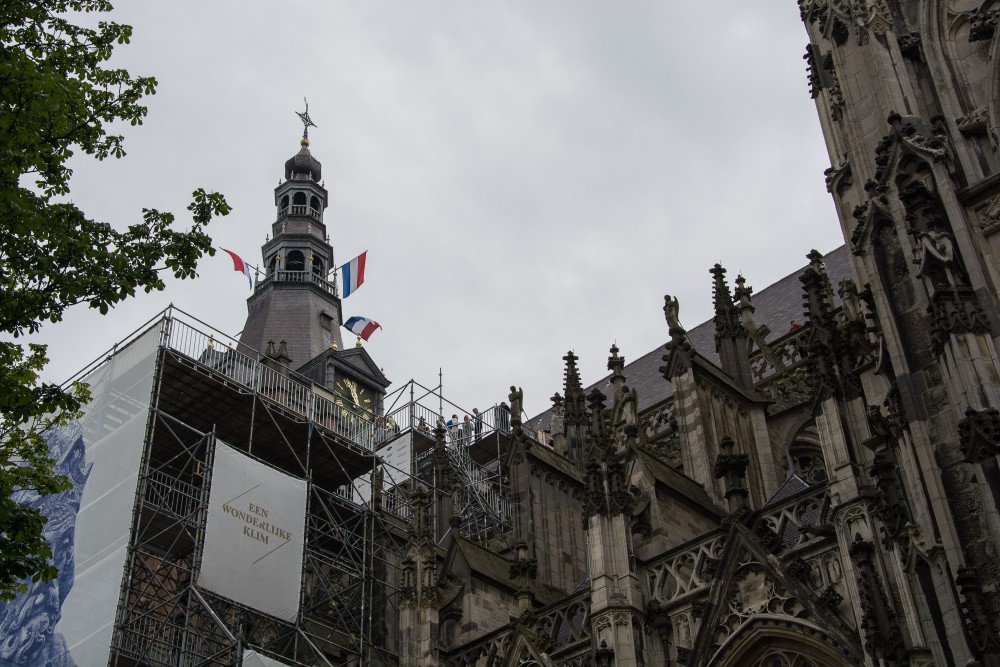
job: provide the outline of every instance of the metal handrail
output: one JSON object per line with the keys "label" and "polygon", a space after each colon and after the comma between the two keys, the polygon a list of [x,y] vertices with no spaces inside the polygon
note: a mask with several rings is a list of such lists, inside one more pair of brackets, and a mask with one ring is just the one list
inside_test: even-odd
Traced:
{"label": "metal handrail", "polygon": [[336,285],[317,274],[311,271],[292,271],[282,270],[273,271],[262,278],[258,279],[255,285],[255,291],[261,290],[264,286],[271,282],[313,283],[325,291],[336,296],[337,294]]}
{"label": "metal handrail", "polygon": [[341,434],[368,451],[373,449],[370,415],[356,410],[349,400],[336,401],[315,391],[311,382],[293,373],[281,372],[236,349],[237,340],[202,332],[183,321],[168,317],[163,321],[164,333],[162,337],[163,345],[204,365],[309,420]]}
{"label": "metal handrail", "polygon": [[279,208],[278,213],[279,219],[290,215],[303,216],[307,215],[317,220],[322,220],[322,211],[307,205],[291,205],[283,208]]}

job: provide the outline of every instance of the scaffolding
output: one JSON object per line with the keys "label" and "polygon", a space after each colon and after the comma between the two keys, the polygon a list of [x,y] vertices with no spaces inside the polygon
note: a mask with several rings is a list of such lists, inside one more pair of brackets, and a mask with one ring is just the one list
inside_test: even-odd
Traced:
{"label": "scaffolding", "polygon": [[[503,406],[492,406],[465,426],[443,428],[445,405],[456,414],[467,414],[440,394],[411,380],[385,397],[382,414],[371,415],[357,410],[341,396],[262,357],[251,355],[226,335],[172,307],[111,350],[107,357],[81,372],[81,376],[128,350],[129,345],[154,329],[159,340],[141,466],[111,648],[111,665],[239,665],[246,648],[289,665],[398,665],[398,594],[401,561],[411,515],[409,500],[418,484],[435,494],[447,494],[446,485],[459,478],[464,492],[461,535],[501,552],[510,549],[511,500],[502,460],[509,441],[510,419]],[[306,528],[299,610],[295,621],[284,621],[197,586],[206,522],[214,452],[223,443],[272,468],[307,481]],[[447,454],[449,480],[441,480],[432,456],[439,440]]]}
{"label": "scaffolding", "polygon": [[386,397],[383,423],[375,438],[383,472],[381,476],[383,507],[404,519],[409,519],[408,495],[415,480],[429,489],[447,494],[447,480],[438,479],[433,457],[438,427],[447,455],[450,475],[460,479],[463,496],[461,536],[499,551],[510,548],[511,512],[510,484],[502,461],[510,435],[510,414],[506,406],[494,405],[464,421],[446,425],[445,413],[469,415],[467,411],[443,398],[440,384],[432,390],[411,379]]}
{"label": "scaffolding", "polygon": [[[112,643],[112,665],[236,665],[246,647],[293,665],[394,664],[392,636],[383,630],[392,608],[400,539],[373,508],[346,498],[339,490],[374,470],[377,458],[365,443],[366,420],[301,378],[236,350],[234,343],[218,332],[206,333],[185,320],[176,309],[152,324],[160,333],[152,399],[126,565]],[[295,622],[284,622],[195,586],[203,544],[213,453],[222,442],[277,470],[307,480],[307,515],[300,610]]]}

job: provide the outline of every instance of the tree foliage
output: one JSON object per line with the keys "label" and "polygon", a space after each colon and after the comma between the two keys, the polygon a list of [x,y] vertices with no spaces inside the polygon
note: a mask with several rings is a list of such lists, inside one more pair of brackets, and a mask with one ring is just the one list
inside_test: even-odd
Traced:
{"label": "tree foliage", "polygon": [[6,0],[0,4],[0,330],[6,340],[0,341],[0,600],[16,596],[24,579],[49,580],[56,574],[42,531],[46,519],[37,511],[11,498],[17,490],[46,495],[67,489],[68,481],[55,473],[42,433],[78,417],[88,397],[87,387],[77,384],[62,387],[41,382],[39,376],[47,361],[44,346],[19,344],[17,338],[37,331],[44,322],[58,322],[69,307],[83,303],[102,312],[139,291],[163,290],[165,273],[185,279],[196,275],[197,262],[205,254],[215,254],[204,226],[216,215],[227,215],[229,207],[221,195],[198,189],[189,206],[191,227],[177,231],[173,214],[145,208],[141,220],[122,231],[89,216],[62,197],[70,192],[72,171],[67,161],[78,152],[100,159],[124,157],[124,137],[113,130],[124,124],[141,125],[147,111],[142,98],[155,92],[156,79],[105,66],[116,46],[130,42],[132,27],[108,21],[89,21],[113,10],[108,0]]}

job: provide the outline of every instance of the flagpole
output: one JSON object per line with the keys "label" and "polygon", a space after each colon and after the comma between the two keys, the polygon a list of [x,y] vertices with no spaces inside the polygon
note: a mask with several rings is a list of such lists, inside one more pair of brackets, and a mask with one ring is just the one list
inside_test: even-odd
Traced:
{"label": "flagpole", "polygon": [[[350,264],[350,262],[359,257],[367,252],[367,250],[365,250],[357,256],[345,264]],[[331,271],[331,272],[335,272],[342,268],[343,268],[344,265],[334,267]]]}

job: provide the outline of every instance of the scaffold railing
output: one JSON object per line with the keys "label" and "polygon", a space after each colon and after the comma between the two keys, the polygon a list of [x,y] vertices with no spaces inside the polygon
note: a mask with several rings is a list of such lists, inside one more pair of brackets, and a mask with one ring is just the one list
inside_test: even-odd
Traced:
{"label": "scaffold railing", "polygon": [[[445,402],[439,388],[429,389],[411,380],[386,398],[387,409],[383,418],[375,424],[376,455],[380,456],[382,470],[381,508],[404,519],[410,519],[409,493],[411,485],[405,483],[414,476],[424,486],[437,488],[439,492],[450,493],[450,489],[441,488],[448,482],[437,478],[432,466],[437,426],[442,427],[450,474],[462,483],[464,501],[461,531],[463,536],[485,545],[495,537],[509,530],[511,518],[510,488],[500,463],[504,440],[510,431],[510,415],[505,406],[495,405],[481,412],[472,411],[467,421],[452,418],[449,425],[443,418]],[[447,401],[448,411],[454,415],[470,413]]]}
{"label": "scaffold railing", "polygon": [[[495,432],[506,434],[510,428],[510,414],[505,405],[495,404],[476,415],[441,397],[440,389],[427,389],[412,379],[384,398],[387,410],[380,420],[368,411],[357,410],[350,398],[324,388],[288,369],[271,365],[261,354],[228,335],[174,307],[170,306],[71,378],[78,379],[126,348],[131,341],[154,326],[161,326],[161,345],[198,362],[306,419],[313,421],[343,435],[370,452],[410,428],[430,434],[437,423],[446,424],[444,403],[454,415],[470,415],[469,422],[454,420],[446,429],[446,443],[465,447]],[[427,406],[420,401],[428,397],[436,398],[440,405],[436,408]],[[538,435],[525,426],[528,437],[538,439]],[[420,400],[413,399],[415,388],[421,393]]]}
{"label": "scaffold railing", "polygon": [[372,416],[356,409],[348,398],[320,387],[286,368],[276,368],[258,356],[251,356],[241,351],[238,342],[218,332],[208,333],[169,313],[163,318],[162,345],[197,361],[268,400],[275,402],[305,419],[321,425],[344,436],[369,452],[374,448]]}
{"label": "scaffold railing", "polygon": [[337,296],[337,289],[335,283],[327,280],[318,274],[311,271],[299,271],[277,270],[256,281],[254,288],[255,292],[259,292],[268,284],[274,282],[291,282],[310,283],[318,286],[324,291]]}

